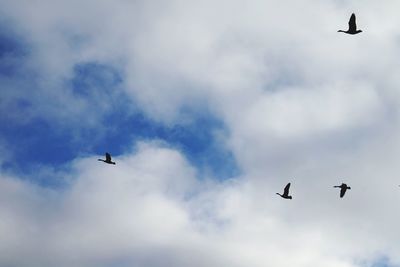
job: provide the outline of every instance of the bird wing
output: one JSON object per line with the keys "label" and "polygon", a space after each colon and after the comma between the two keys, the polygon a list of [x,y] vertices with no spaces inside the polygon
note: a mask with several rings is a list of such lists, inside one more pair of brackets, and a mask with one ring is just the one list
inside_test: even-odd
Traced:
{"label": "bird wing", "polygon": [[356,31],[357,27],[356,26],[356,17],[354,13],[353,12],[351,16],[348,25],[349,23],[349,30],[350,32],[355,31]]}
{"label": "bird wing", "polygon": [[289,191],[291,183],[289,183],[285,186],[284,191],[284,195],[288,195],[289,193]]}
{"label": "bird wing", "polygon": [[340,191],[340,197],[342,198],[344,196],[347,189],[346,187],[342,187]]}
{"label": "bird wing", "polygon": [[111,156],[108,152],[104,155],[106,155],[106,161],[111,161]]}

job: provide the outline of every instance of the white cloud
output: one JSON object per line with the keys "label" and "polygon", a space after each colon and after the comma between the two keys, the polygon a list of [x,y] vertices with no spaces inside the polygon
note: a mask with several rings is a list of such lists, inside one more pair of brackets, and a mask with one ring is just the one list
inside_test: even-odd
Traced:
{"label": "white cloud", "polygon": [[[24,266],[108,266],[112,263],[124,262],[128,265],[163,266],[250,266],[315,266],[360,266],[356,261],[374,260],[381,252],[387,253],[398,263],[396,254],[397,242],[392,235],[398,224],[398,216],[390,211],[400,196],[394,195],[385,200],[381,191],[375,192],[375,201],[362,201],[371,197],[372,190],[358,182],[343,200],[338,198],[337,193],[327,181],[318,181],[316,186],[306,180],[293,183],[294,201],[284,201],[273,194],[280,189],[279,181],[262,181],[249,177],[243,177],[220,183],[209,180],[200,181],[195,178],[195,171],[178,152],[155,144],[140,144],[137,153],[116,158],[117,165],[112,166],[101,163],[92,158],[76,160],[72,168],[69,187],[64,190],[45,189],[11,177],[1,176],[0,231],[2,235],[0,264]],[[379,207],[389,198],[393,204]],[[385,228],[381,228],[382,216],[386,216]],[[388,182],[379,186],[390,187]]]}
{"label": "white cloud", "polygon": [[[311,0],[295,3],[287,1],[276,2],[256,1],[246,4],[241,1],[227,1],[192,3],[182,1],[135,3],[124,1],[110,3],[95,1],[41,2],[34,10],[22,2],[3,3],[3,8],[34,46],[32,64],[40,69],[48,84],[48,94],[55,90],[59,94],[68,96],[67,92],[55,89],[63,86],[48,81],[69,78],[73,64],[89,61],[102,62],[116,66],[124,71],[126,80],[125,88],[145,111],[156,119],[169,123],[176,123],[180,118],[181,106],[202,107],[206,102],[225,119],[235,118],[238,110],[246,112],[246,107],[252,105],[269,90],[277,90],[286,83],[295,84],[307,88],[325,88],[337,82],[349,88],[355,80],[367,83],[372,87],[377,86],[369,77],[374,76],[376,83],[395,72],[395,57],[389,55],[399,50],[396,38],[394,13],[397,3],[393,1],[377,7],[372,1],[365,5],[371,9],[351,2],[347,6],[335,2],[317,3]],[[348,36],[335,32],[339,28],[347,25],[348,9],[359,9],[359,25],[368,29],[362,35]]]}

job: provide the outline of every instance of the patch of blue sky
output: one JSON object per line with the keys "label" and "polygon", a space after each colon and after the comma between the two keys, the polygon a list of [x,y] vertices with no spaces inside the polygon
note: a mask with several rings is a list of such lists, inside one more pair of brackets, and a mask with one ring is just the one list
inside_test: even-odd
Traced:
{"label": "patch of blue sky", "polygon": [[169,127],[154,122],[141,113],[123,117],[123,114],[113,113],[105,118],[105,123],[112,127],[114,130],[108,132],[107,136],[100,141],[95,147],[96,153],[102,153],[107,147],[112,149],[114,154],[122,153],[126,149],[126,145],[132,142],[144,140],[163,140],[169,145],[179,150],[186,156],[190,163],[197,167],[200,177],[207,175],[223,180],[236,175],[240,173],[233,154],[227,149],[224,143],[220,143],[219,133],[226,134],[226,130],[222,122],[210,115],[199,115],[190,123],[183,125],[177,125]]}
{"label": "patch of blue sky", "polygon": [[371,267],[399,267],[400,265],[395,265],[391,264],[388,258],[387,257],[383,257],[381,258],[372,264]]}
{"label": "patch of blue sky", "polygon": [[362,263],[362,266],[367,267],[399,267],[400,265],[396,265],[391,262],[389,257],[385,256],[379,256],[381,257],[377,257],[374,261],[370,262],[366,262]]}
{"label": "patch of blue sky", "polygon": [[115,87],[122,83],[123,80],[120,74],[114,67],[92,62],[79,64],[74,67],[74,77],[69,81],[70,87],[76,95],[83,97],[89,97],[93,96],[94,90],[100,91],[105,94],[110,90],[115,90]]}
{"label": "patch of blue sky", "polygon": [[24,124],[16,124],[1,128],[1,138],[11,145],[8,147],[13,149],[12,153],[13,157],[3,162],[2,169],[16,174],[21,177],[29,179],[40,184],[51,186],[61,184],[62,181],[53,179],[49,177],[36,176],[37,172],[41,167],[62,168],[65,163],[73,159],[79,146],[78,143],[71,142],[73,139],[70,132],[65,132],[54,129],[54,125],[43,119],[36,118]]}
{"label": "patch of blue sky", "polygon": [[20,64],[28,54],[28,46],[23,37],[16,32],[13,28],[3,22],[0,22],[0,75],[5,76],[11,76],[16,75],[19,71]]}

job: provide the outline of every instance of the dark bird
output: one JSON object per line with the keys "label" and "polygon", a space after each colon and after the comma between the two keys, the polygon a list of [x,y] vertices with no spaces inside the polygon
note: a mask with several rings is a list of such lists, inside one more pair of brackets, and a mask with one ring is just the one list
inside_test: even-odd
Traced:
{"label": "dark bird", "polygon": [[292,196],[289,196],[289,190],[291,183],[289,183],[285,186],[284,191],[285,192],[281,195],[280,193],[275,193],[277,194],[283,198],[288,199],[292,199]]}
{"label": "dark bird", "polygon": [[107,152],[105,153],[106,159],[107,160],[101,159],[97,159],[100,161],[102,161],[109,164],[113,164],[115,165],[116,163],[112,161],[111,160],[111,155]]}
{"label": "dark bird", "polygon": [[340,198],[344,198],[342,197],[344,196],[347,189],[351,189],[351,187],[348,187],[347,184],[343,183],[339,186],[334,186],[334,188],[341,188],[340,193]]}
{"label": "dark bird", "polygon": [[354,13],[353,12],[348,23],[349,27],[350,28],[346,31],[340,30],[337,31],[339,32],[343,32],[349,34],[357,34],[363,31],[361,30],[357,30],[356,21],[356,17]]}

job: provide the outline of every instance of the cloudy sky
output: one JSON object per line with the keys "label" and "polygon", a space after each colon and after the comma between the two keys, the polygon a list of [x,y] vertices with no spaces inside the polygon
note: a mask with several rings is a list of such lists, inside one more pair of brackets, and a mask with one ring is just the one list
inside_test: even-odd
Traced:
{"label": "cloudy sky", "polygon": [[[283,0],[212,0],[129,1],[72,0],[64,1],[0,0],[0,266],[9,267],[167,267],[249,267],[311,267],[400,267],[400,176],[400,63],[400,5],[399,1]],[[354,36],[336,32],[347,27],[348,18],[354,11],[362,33]],[[292,183],[293,200],[285,200],[276,195],[288,182]],[[334,186],[345,182],[352,188],[342,200]],[[97,161],[108,150],[118,164],[108,165]]]}

